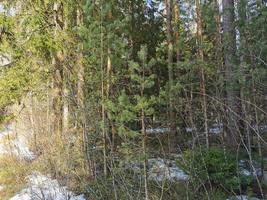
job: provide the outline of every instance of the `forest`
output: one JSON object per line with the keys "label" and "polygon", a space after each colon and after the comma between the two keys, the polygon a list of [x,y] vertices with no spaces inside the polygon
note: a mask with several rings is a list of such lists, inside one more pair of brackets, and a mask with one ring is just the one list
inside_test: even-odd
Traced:
{"label": "forest", "polygon": [[0,200],[262,200],[267,199],[267,0],[0,0]]}

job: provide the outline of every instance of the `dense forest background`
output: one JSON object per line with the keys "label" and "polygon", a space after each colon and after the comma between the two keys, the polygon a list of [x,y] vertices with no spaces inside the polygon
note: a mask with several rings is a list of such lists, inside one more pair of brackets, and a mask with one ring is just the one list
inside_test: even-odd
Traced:
{"label": "dense forest background", "polygon": [[25,177],[36,171],[47,174],[78,194],[84,194],[84,199],[115,200],[174,200],[193,199],[224,200],[232,196],[244,195],[261,199],[267,198],[267,9],[267,1],[260,0],[0,0],[0,121],[3,127],[11,127],[12,132],[3,138],[6,146],[11,148],[15,146],[10,140],[22,137],[34,156],[23,158],[11,151],[0,154],[0,199],[8,199],[25,187]]}

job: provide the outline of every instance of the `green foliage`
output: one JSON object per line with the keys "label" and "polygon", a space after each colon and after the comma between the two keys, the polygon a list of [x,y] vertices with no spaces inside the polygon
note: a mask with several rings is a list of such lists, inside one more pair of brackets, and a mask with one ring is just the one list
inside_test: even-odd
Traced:
{"label": "green foliage", "polygon": [[[130,79],[130,90],[125,88],[125,89],[121,91],[119,98],[118,96],[117,111],[117,116],[118,114],[117,120],[120,124],[119,133],[122,137],[122,135],[126,136],[127,135],[132,138],[138,135],[138,130],[134,130],[128,127],[127,126],[135,121],[140,121],[141,113],[142,109],[146,115],[152,115],[155,111],[153,107],[157,101],[155,96],[148,93],[147,90],[154,86],[154,82],[155,76],[154,74],[149,74],[149,72],[155,63],[153,59],[147,62],[147,49],[144,45],[138,53],[139,62],[131,61],[129,63],[129,67],[128,76]],[[111,106],[114,107],[114,105]]]}
{"label": "green foliage", "polygon": [[179,161],[178,164],[191,176],[191,180],[194,185],[199,186],[204,184],[209,187],[222,187],[222,189],[234,190],[239,188],[240,184],[246,184],[246,185],[250,183],[247,177],[243,177],[239,174],[237,170],[237,166],[235,158],[231,153],[219,148],[215,147],[208,148],[201,146],[202,147],[197,147],[191,150],[187,150],[184,154],[184,162]]}
{"label": "green foliage", "polygon": [[[0,55],[6,53],[11,55],[12,61],[9,65],[0,68],[0,111],[4,110],[0,117],[0,123],[5,123],[13,119],[13,115],[7,115],[8,107],[21,102],[29,92],[35,97],[43,97],[33,102],[32,111],[41,105],[40,112],[48,118],[42,125],[36,124],[42,122],[42,118],[30,116],[31,125],[35,130],[34,135],[40,147],[39,164],[44,166],[44,172],[48,171],[59,176],[72,176],[72,187],[86,190],[84,185],[80,184],[78,179],[86,179],[97,195],[91,198],[110,198],[110,189],[114,184],[110,178],[105,179],[99,174],[102,169],[102,149],[106,150],[107,165],[111,168],[112,173],[121,170],[116,168],[117,158],[128,161],[140,157],[141,119],[145,122],[145,128],[169,127],[170,118],[169,107],[171,98],[175,112],[175,120],[181,132],[173,148],[168,146],[168,150],[164,150],[172,138],[165,136],[156,138],[161,145],[151,145],[151,138],[147,137],[148,149],[148,157],[152,151],[153,156],[170,151],[181,144],[182,150],[185,145],[179,141],[187,142],[193,138],[182,133],[185,128],[194,125],[198,134],[203,129],[203,108],[207,107],[208,126],[212,126],[215,120],[223,121],[227,118],[225,95],[227,89],[243,90],[244,97],[240,95],[242,106],[240,117],[246,116],[245,122],[252,128],[257,119],[260,123],[266,121],[266,113],[259,114],[256,119],[252,101],[259,112],[264,111],[265,101],[267,42],[266,38],[267,26],[267,13],[266,6],[253,7],[244,0],[237,3],[236,32],[238,31],[236,57],[236,69],[232,74],[239,81],[230,83],[226,82],[223,51],[224,41],[221,37],[221,29],[219,7],[214,0],[200,1],[203,41],[202,47],[204,55],[203,61],[197,60],[197,51],[196,34],[193,25],[196,20],[192,1],[171,1],[181,10],[177,13],[172,8],[172,27],[173,50],[172,75],[169,76],[168,63],[168,47],[167,30],[164,1],[160,0],[145,1],[141,0],[96,0],[92,1],[86,0],[79,1],[69,0],[10,0],[2,2],[9,6],[20,5],[14,16],[0,10]],[[163,191],[165,199],[205,199],[204,191],[200,196],[194,196],[192,191],[205,186],[213,188],[213,199],[225,199],[223,188],[234,190],[241,185],[249,185],[251,180],[238,174],[236,160],[229,152],[216,148],[195,147],[195,149],[185,151],[184,162],[178,164],[191,175],[191,183],[189,193],[179,190],[186,190],[185,184],[155,189],[155,194],[151,194],[151,198],[158,199]],[[127,199],[134,195],[139,182],[123,172],[117,176],[118,180],[125,175],[125,180],[118,181],[118,199]],[[50,135],[45,131],[53,129],[55,121],[52,115],[57,114],[65,117],[65,108],[68,108],[68,124],[62,138]],[[60,104],[64,101],[64,109],[55,109],[54,102],[61,97]],[[61,93],[53,94],[56,81],[63,83],[60,87]],[[200,87],[201,80],[200,69],[204,72],[204,88]],[[88,174],[95,170],[93,178],[97,183],[88,178]],[[59,57],[59,70],[55,68],[55,60]],[[63,7],[58,11],[54,10],[55,3]],[[204,105],[202,91],[206,94],[206,106]],[[173,85],[169,85],[170,76],[173,76]],[[98,133],[104,130],[107,139]],[[126,180],[126,188],[119,184]],[[0,175],[7,177],[1,168]],[[256,95],[261,96],[254,101]],[[127,190],[130,194],[123,193]]]}

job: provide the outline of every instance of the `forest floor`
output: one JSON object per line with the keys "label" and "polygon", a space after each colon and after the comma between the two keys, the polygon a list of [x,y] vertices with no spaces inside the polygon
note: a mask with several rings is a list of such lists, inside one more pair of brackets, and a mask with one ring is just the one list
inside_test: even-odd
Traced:
{"label": "forest floor", "polygon": [[6,127],[6,129],[0,132],[0,176],[0,194],[1,200],[26,200],[37,199],[70,200],[86,200],[82,195],[76,195],[65,187],[60,185],[58,181],[54,179],[52,179],[49,175],[45,176],[35,170],[31,162],[34,160],[35,156],[33,152],[28,148],[24,139],[19,137],[14,137],[11,127]]}
{"label": "forest floor", "polygon": [[[11,127],[7,127],[2,131],[0,133],[0,194],[1,200],[29,200],[33,199],[74,200],[85,200],[84,195],[77,195],[73,192],[67,189],[67,187],[63,186],[55,179],[48,175],[44,175],[40,172],[36,171],[37,169],[34,165],[35,156],[28,146],[26,140],[22,137],[17,137],[20,134],[14,135]],[[160,154],[158,156],[148,159],[148,176],[149,180],[159,183],[165,180],[171,181],[186,182],[190,177],[176,165],[175,159],[172,160],[164,158],[164,160]],[[258,170],[251,174],[246,168],[244,161],[240,160],[240,166],[243,173],[248,176],[256,176]],[[126,167],[130,168],[131,170],[135,169],[138,171],[142,170],[139,164],[134,162],[132,163],[128,163]],[[248,200],[247,196],[237,196],[236,199]],[[176,158],[182,155],[177,153]],[[152,146],[156,145],[152,141]]]}

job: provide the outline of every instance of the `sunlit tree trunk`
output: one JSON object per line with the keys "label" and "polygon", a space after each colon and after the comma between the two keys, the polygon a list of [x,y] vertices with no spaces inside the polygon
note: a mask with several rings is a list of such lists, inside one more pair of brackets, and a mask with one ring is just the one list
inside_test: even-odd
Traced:
{"label": "sunlit tree trunk", "polygon": [[101,123],[102,129],[102,133],[103,153],[103,169],[105,178],[107,178],[108,167],[107,166],[107,136],[106,123],[107,125],[106,112],[105,102],[106,98],[106,90],[105,77],[106,69],[104,61],[105,50],[104,45],[104,29],[103,24],[104,20],[103,1],[100,6],[100,41],[101,39],[100,44],[101,51],[100,60],[101,80],[101,109],[102,125]]}
{"label": "sunlit tree trunk", "polygon": [[[77,62],[77,76],[78,80],[77,81],[77,106],[78,112],[77,110],[78,115],[77,120],[78,120],[77,124],[82,133],[83,143],[83,150],[88,167],[90,175],[90,176],[94,176],[93,164],[91,156],[89,150],[89,146],[88,131],[86,128],[86,122],[87,124],[86,117],[86,107],[85,86],[85,75],[84,54],[84,46],[82,42],[78,42],[80,43],[77,45],[78,49]],[[74,10],[75,14],[75,19],[77,26],[84,26],[84,14],[82,9],[77,5]]]}
{"label": "sunlit tree trunk", "polygon": [[180,49],[178,43],[179,45],[180,37],[180,10],[178,1],[174,3],[174,18],[175,24],[174,22],[175,28],[175,35],[176,49],[175,47],[176,55],[176,62],[178,63],[180,60]]}
{"label": "sunlit tree trunk", "polygon": [[29,115],[31,126],[31,131],[33,138],[34,144],[34,148],[35,152],[38,152],[37,139],[37,135],[35,127],[35,122],[34,118],[35,112],[35,104],[34,99],[33,92],[30,92],[30,117]]}
{"label": "sunlit tree trunk", "polygon": [[[61,50],[56,50],[53,55],[53,59],[52,64],[53,68],[52,81],[52,98],[53,120],[53,132],[58,136],[62,137],[63,121],[63,96],[64,92],[63,79],[63,62],[64,58],[63,53]],[[54,37],[57,38],[58,36],[58,32],[63,29],[63,5],[55,1],[53,9],[54,15]]]}

